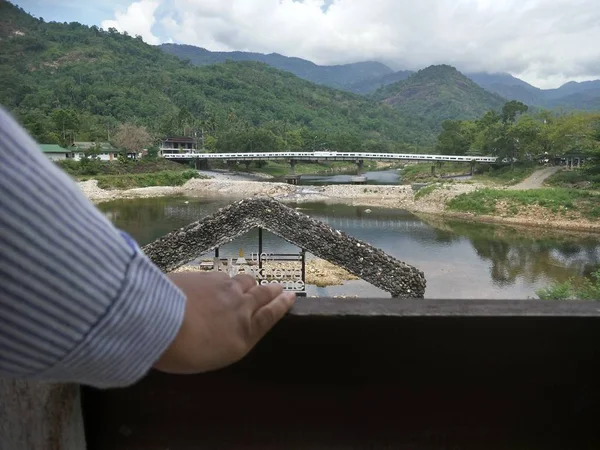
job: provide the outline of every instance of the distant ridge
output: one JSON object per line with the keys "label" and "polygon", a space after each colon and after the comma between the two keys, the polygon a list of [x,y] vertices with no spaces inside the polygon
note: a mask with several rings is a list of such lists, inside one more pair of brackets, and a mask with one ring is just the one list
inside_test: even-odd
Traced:
{"label": "distant ridge", "polygon": [[474,119],[479,117],[489,110],[500,109],[505,102],[503,98],[496,94],[491,93],[482,88],[455,68],[447,65],[429,66],[404,80],[381,88],[372,94],[372,98],[385,102],[404,114],[419,117],[432,126],[438,128],[444,120]]}
{"label": "distant ridge", "polygon": [[247,52],[212,52],[206,49],[189,45],[163,44],[159,46],[164,52],[177,56],[182,59],[189,59],[193,64],[201,66],[229,61],[251,61],[262,62],[278,69],[290,72],[299,77],[315,83],[341,89],[353,84],[394,73],[392,69],[382,63],[370,61],[341,65],[321,66],[300,58],[284,56],[276,53],[266,54]]}

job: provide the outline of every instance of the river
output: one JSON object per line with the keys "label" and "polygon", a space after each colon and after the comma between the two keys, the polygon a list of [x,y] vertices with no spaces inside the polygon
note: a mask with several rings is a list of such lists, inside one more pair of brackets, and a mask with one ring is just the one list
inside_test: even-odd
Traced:
{"label": "river", "polygon": [[[357,207],[339,204],[305,203],[299,205],[300,211],[381,249],[391,255],[424,271],[427,281],[426,297],[445,299],[520,299],[535,298],[535,291],[554,281],[564,281],[571,277],[580,277],[590,273],[600,265],[600,236],[587,235],[575,236],[538,230],[526,231],[492,225],[445,221],[433,224],[426,223],[407,211],[372,207],[369,214],[366,207]],[[148,199],[122,200],[100,204],[99,207],[113,223],[129,233],[143,246],[167,233],[208,215],[233,201],[225,199],[216,200],[190,197],[165,197]],[[308,294],[321,296],[344,295],[357,295],[361,297],[389,296],[363,281],[350,281],[341,286],[323,288],[309,287]],[[237,256],[240,247],[248,254],[257,251],[257,232],[252,232],[221,248],[221,256]],[[299,250],[277,237],[267,233],[264,246],[266,252],[285,253]]]}
{"label": "river", "polygon": [[[353,178],[358,175],[354,174],[322,175],[302,175],[300,181],[300,185],[319,185],[342,184],[350,184]],[[367,184],[374,185],[396,185],[400,184],[400,172],[396,169],[391,170],[369,171],[361,173],[367,180]]]}

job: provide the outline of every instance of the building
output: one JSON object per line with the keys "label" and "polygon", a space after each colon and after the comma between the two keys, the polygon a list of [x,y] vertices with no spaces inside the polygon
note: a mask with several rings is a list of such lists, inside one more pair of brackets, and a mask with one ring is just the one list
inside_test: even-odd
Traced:
{"label": "building", "polygon": [[40,144],[39,146],[42,151],[50,160],[55,161],[60,161],[68,159],[75,159],[75,153],[71,149],[67,149],[55,144]]}
{"label": "building", "polygon": [[196,139],[188,137],[168,137],[167,139],[163,140],[160,149],[159,156],[163,156],[165,154],[192,153],[197,153],[197,145],[198,143]]}
{"label": "building", "polygon": [[[101,161],[117,161],[120,151],[108,142],[85,142],[79,141],[73,143],[72,147],[75,154],[74,159],[79,160],[84,152],[98,151],[98,156]],[[127,153],[127,157],[131,159],[135,159],[139,156],[135,152]]]}

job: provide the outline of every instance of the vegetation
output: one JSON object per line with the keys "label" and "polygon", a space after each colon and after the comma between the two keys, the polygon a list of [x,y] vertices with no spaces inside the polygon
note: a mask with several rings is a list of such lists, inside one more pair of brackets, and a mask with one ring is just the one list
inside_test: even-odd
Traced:
{"label": "vegetation", "polygon": [[564,171],[558,172],[546,180],[546,185],[568,188],[573,188],[585,190],[600,190],[600,171],[594,167],[577,169],[571,171]]}
{"label": "vegetation", "polygon": [[132,174],[153,173],[166,171],[171,172],[180,172],[189,170],[188,166],[162,159],[143,158],[139,160],[132,160],[125,158],[120,158],[118,162],[107,162],[99,160],[97,155],[92,154],[78,161],[72,160],[64,160],[57,163],[61,168],[74,177],[94,175],[115,175]]}
{"label": "vegetation", "polygon": [[414,196],[415,200],[418,200],[427,196],[439,189],[440,189],[444,186],[441,184],[433,184],[422,188],[418,190]]}
{"label": "vegetation", "polygon": [[[401,177],[403,184],[409,184],[415,182],[421,182],[434,181],[444,176],[462,175],[470,172],[470,166],[465,163],[445,163],[435,165],[431,163],[422,163],[406,165],[402,170]],[[432,173],[432,167],[435,167],[435,171]]]}
{"label": "vegetation", "polygon": [[438,137],[436,148],[441,154],[464,155],[487,155],[496,156],[506,161],[517,160],[523,162],[536,162],[540,159],[549,159],[573,152],[600,158],[600,113],[573,113],[557,115],[547,111],[536,113],[529,113],[529,108],[521,102],[511,101],[504,104],[500,112],[490,111],[475,121],[459,120],[447,120],[442,125],[442,130]]}
{"label": "vegetation", "polygon": [[[118,175],[102,175],[92,177],[98,181],[98,186],[103,189],[126,189],[156,186],[179,186],[184,184],[192,178],[204,178],[194,170],[186,170],[184,171],[163,171],[151,173],[141,173]],[[85,181],[92,178],[84,177],[80,181]]]}
{"label": "vegetation", "polygon": [[414,145],[434,142],[430,130],[415,117],[405,117],[391,108],[360,96],[312,84],[293,75],[256,62],[229,62],[199,68],[144,43],[140,38],[79,24],[48,23],[33,18],[8,2],[0,2],[0,103],[12,111],[39,142],[67,145],[73,141],[111,141],[120,125],[128,123],[137,127],[146,127],[155,142],[166,135],[197,135],[210,151],[229,151],[317,149],[384,151],[414,151]]}
{"label": "vegetation", "polygon": [[506,100],[485,90],[452,67],[443,65],[441,66],[433,66],[418,72],[405,80],[382,87],[372,94],[372,98],[385,102],[404,114],[418,117],[432,128],[439,130],[440,124],[445,120],[451,119],[455,120],[474,119],[480,116],[489,110],[499,110]]}
{"label": "vegetation", "polygon": [[339,89],[345,89],[354,84],[393,73],[392,69],[381,63],[372,61],[332,66],[320,66],[300,58],[292,58],[277,54],[264,54],[238,51],[230,52],[213,52],[206,49],[188,45],[163,44],[159,47],[165,52],[176,56],[184,60],[188,59],[191,63],[200,66],[222,63],[229,61],[251,61],[264,63],[280,70],[286,71],[311,82]]}
{"label": "vegetation", "polygon": [[139,153],[152,142],[152,138],[145,127],[140,127],[130,124],[124,124],[119,126],[114,141],[117,147],[124,150],[128,153]]}
{"label": "vegetation", "polygon": [[[276,54],[265,54],[245,52],[212,52],[205,49],[186,45],[164,44],[160,47],[167,53],[175,55],[183,59],[189,59],[193,64],[204,65],[222,63],[228,60],[239,61],[254,61],[266,63],[273,67],[293,73],[299,77],[315,83],[366,95],[386,86],[408,78],[415,72],[409,71],[394,72],[388,67],[378,62],[367,62],[334,66],[318,66],[309,61],[298,58],[291,58]],[[584,82],[569,82],[557,89],[540,89],[506,73],[464,73],[467,77],[481,87],[508,100],[515,100],[534,107],[594,111],[600,110],[600,80]]]}
{"label": "vegetation", "polygon": [[496,165],[488,166],[487,169],[483,167],[479,168],[479,173],[473,177],[474,181],[483,182],[487,182],[509,186],[514,185],[519,183],[527,178],[540,168],[538,165],[525,163],[524,164],[506,165]]}
{"label": "vegetation", "polygon": [[[505,190],[483,189],[467,194],[461,194],[450,201],[447,206],[449,210],[480,215],[490,215],[501,212],[504,214],[517,215],[520,207],[534,205],[545,208],[555,214],[563,214],[566,218],[579,216],[593,220],[600,218],[600,195],[588,192],[570,189],[553,188],[551,189],[539,189],[523,191],[511,191]],[[502,211],[497,210],[501,203]]]}
{"label": "vegetation", "polygon": [[544,289],[537,291],[537,295],[544,300],[591,300],[600,301],[600,270],[591,274],[590,278],[584,278],[580,280],[574,278],[562,283],[556,283]]}

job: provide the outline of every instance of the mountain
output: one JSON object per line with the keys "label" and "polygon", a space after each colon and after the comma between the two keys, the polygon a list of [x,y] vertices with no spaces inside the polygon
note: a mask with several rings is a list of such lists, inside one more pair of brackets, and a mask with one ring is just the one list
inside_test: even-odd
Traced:
{"label": "mountain", "polygon": [[592,111],[600,111],[600,88],[596,89],[592,89],[567,95],[553,99],[546,100],[546,108],[569,110]]}
{"label": "mountain", "polygon": [[165,52],[183,59],[189,59],[192,64],[199,66],[221,63],[228,61],[249,61],[262,62],[278,69],[290,72],[299,77],[314,83],[347,90],[346,87],[369,79],[376,78],[393,73],[392,69],[382,63],[370,61],[343,65],[321,66],[300,58],[288,57],[276,53],[268,54],[245,52],[212,52],[206,49],[189,45],[163,44],[158,47]]}
{"label": "mountain", "polygon": [[540,89],[529,84],[522,80],[507,73],[466,73],[465,75],[480,86],[489,91],[497,94],[508,100],[517,100],[529,105],[543,105],[545,100],[543,91]]}
{"label": "mountain", "polygon": [[544,91],[545,97],[548,100],[555,101],[578,94],[583,94],[582,98],[591,97],[597,97],[600,90],[600,80],[593,80],[595,81],[577,82],[569,82],[556,89],[552,89]]}
{"label": "mountain", "polygon": [[[367,96],[382,88],[407,79],[415,73],[411,71],[394,71],[384,64],[371,61],[335,66],[320,66],[304,59],[289,57],[274,53],[268,54],[245,52],[213,52],[206,49],[187,45],[165,44],[158,46],[165,52],[191,62],[196,65],[202,66],[230,61],[253,61],[262,62],[278,69],[290,72],[299,77],[314,83]],[[598,98],[596,92],[600,87],[600,81],[585,82],[581,83],[571,82],[557,89],[543,90],[533,86],[507,73],[490,73],[478,72],[464,74],[470,79],[490,93],[496,94],[507,100],[517,100],[534,107],[574,110],[597,110]]]}
{"label": "mountain", "polygon": [[345,89],[358,94],[367,95],[375,91],[380,88],[406,79],[414,73],[413,71],[398,71],[378,77],[367,79],[345,86]]}
{"label": "mountain", "polygon": [[446,65],[430,66],[418,72],[407,79],[378,89],[372,96],[375,100],[382,101],[404,114],[409,114],[422,120],[430,126],[439,129],[440,125],[444,120],[473,119],[480,117],[487,111],[501,108],[505,102],[503,98],[485,90],[453,67]]}
{"label": "mountain", "polygon": [[356,143],[381,142],[394,148],[404,142],[431,142],[430,130],[409,117],[404,117],[393,109],[358,95],[316,85],[288,73],[257,62],[230,62],[202,67],[196,67],[145,43],[141,39],[76,23],[46,23],[33,17],[4,0],[0,6],[0,104],[13,111],[35,137],[45,143],[64,142],[68,135],[84,141],[106,138],[120,123],[128,122],[145,126],[157,136],[179,132],[184,127],[204,130],[214,143],[233,133],[261,130],[257,135],[267,136],[280,146],[292,141],[301,147],[306,139],[314,140],[316,134],[322,139],[352,140]]}

